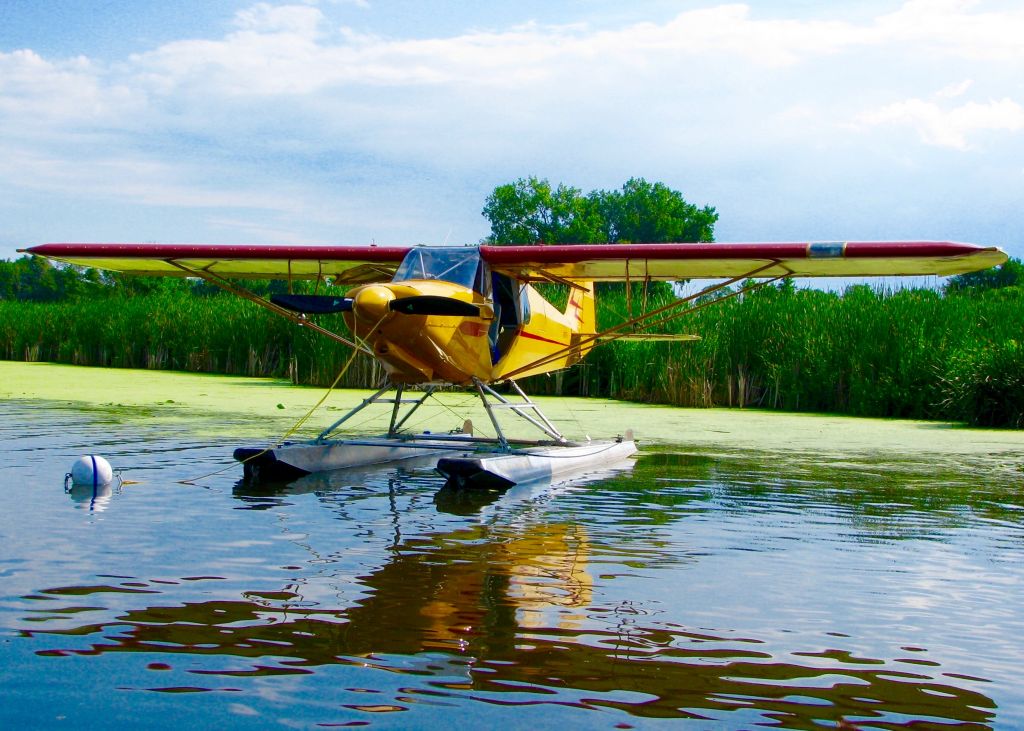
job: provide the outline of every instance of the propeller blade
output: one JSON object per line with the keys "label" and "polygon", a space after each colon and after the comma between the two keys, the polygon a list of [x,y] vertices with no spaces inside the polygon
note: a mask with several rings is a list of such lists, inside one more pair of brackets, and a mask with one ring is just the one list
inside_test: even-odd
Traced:
{"label": "propeller blade", "polygon": [[476,305],[449,297],[430,295],[421,295],[399,298],[391,301],[388,306],[391,310],[405,314],[414,315],[453,316],[475,317],[480,315],[480,308]]}
{"label": "propeller blade", "polygon": [[270,301],[274,304],[292,311],[307,314],[325,314],[352,311],[352,298],[323,295],[280,294],[271,296]]}

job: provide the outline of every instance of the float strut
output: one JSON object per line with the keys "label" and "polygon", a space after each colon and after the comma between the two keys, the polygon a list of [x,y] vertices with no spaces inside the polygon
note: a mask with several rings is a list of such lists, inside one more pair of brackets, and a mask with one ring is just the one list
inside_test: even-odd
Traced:
{"label": "float strut", "polygon": [[[494,409],[506,407],[556,441],[562,443],[567,442],[564,437],[514,381],[507,381],[522,399],[523,403],[515,403],[505,398],[489,386],[478,379],[474,377],[473,382],[495,430],[500,447],[504,450],[509,450],[509,441],[504,434]],[[530,415],[525,411],[532,411],[537,418]],[[489,397],[496,399],[498,403],[492,402]]]}

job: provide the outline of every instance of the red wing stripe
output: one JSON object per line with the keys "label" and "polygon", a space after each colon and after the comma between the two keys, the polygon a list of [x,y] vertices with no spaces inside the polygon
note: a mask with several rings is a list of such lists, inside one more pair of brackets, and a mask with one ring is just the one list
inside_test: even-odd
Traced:
{"label": "red wing stripe", "polygon": [[48,243],[25,250],[31,253],[43,256],[66,257],[125,258],[244,260],[304,260],[378,262],[386,263],[399,262],[412,247],[331,245],[233,245],[199,244],[80,243]]}
{"label": "red wing stripe", "polygon": [[[484,259],[492,265],[513,264],[570,264],[588,261],[637,259],[661,260],[798,259],[817,258],[822,255],[822,246],[813,242],[773,242],[769,243],[690,243],[518,246],[481,246],[480,251]],[[908,241],[904,242],[825,242],[829,245],[844,244],[841,258],[953,257],[978,253],[986,249],[971,244],[937,241]]]}

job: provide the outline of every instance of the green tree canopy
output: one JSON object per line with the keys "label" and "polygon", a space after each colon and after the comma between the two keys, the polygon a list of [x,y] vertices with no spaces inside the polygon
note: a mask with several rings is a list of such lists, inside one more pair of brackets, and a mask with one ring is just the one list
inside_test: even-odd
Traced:
{"label": "green tree canopy", "polygon": [[617,191],[594,191],[588,196],[602,216],[604,239],[609,242],[622,243],[707,242],[714,241],[714,226],[719,216],[713,207],[707,206],[700,208],[686,201],[681,193],[659,182],[652,184],[642,178],[631,178]]}
{"label": "green tree canopy", "polygon": [[1024,286],[1024,263],[1019,259],[1011,258],[1001,266],[951,277],[945,286],[945,292],[949,294],[962,293],[970,294],[1008,287]]}
{"label": "green tree canopy", "polygon": [[482,213],[491,223],[490,242],[499,244],[574,243],[594,243],[602,239],[602,222],[592,203],[578,189],[561,184],[553,188],[549,182],[532,176],[496,187],[487,199]]}
{"label": "green tree canopy", "polygon": [[0,260],[0,300],[50,301],[90,294],[102,288],[103,284],[100,273],[96,269],[67,266],[55,266],[48,260],[32,256],[24,256],[14,261]]}
{"label": "green tree canopy", "polygon": [[584,196],[579,189],[560,184],[554,188],[548,180],[530,177],[496,187],[486,201],[482,214],[491,224],[490,244],[710,242],[714,240],[714,228],[719,216],[712,206],[700,208],[687,202],[679,192],[661,183],[650,183],[642,178],[631,178],[618,191],[595,190]]}

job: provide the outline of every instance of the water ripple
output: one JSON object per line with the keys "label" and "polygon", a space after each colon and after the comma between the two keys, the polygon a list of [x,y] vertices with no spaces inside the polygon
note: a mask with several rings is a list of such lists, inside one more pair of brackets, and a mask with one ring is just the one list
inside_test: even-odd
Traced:
{"label": "water ripple", "polygon": [[[633,467],[585,484],[536,487],[474,498],[445,494],[429,465],[337,473],[275,486],[248,486],[232,470],[192,486],[178,480],[222,467],[230,445],[195,437],[187,422],[147,426],[143,417],[52,406],[7,406],[1,423],[10,509],[1,515],[0,680],[17,701],[0,718],[19,726],[53,725],[58,714],[81,726],[129,720],[122,707],[161,726],[202,723],[231,729],[281,723],[305,727],[381,723],[390,718],[415,726],[450,723],[454,711],[482,725],[506,725],[631,727],[665,719],[700,727],[986,728],[1024,726],[1024,697],[1017,680],[1024,647],[1024,502],[1014,481],[969,470],[929,474],[905,465],[779,461],[748,455],[652,454]],[[102,504],[83,507],[61,489],[65,467],[87,445],[102,445],[134,480]],[[101,698],[80,689],[109,676]]]}

